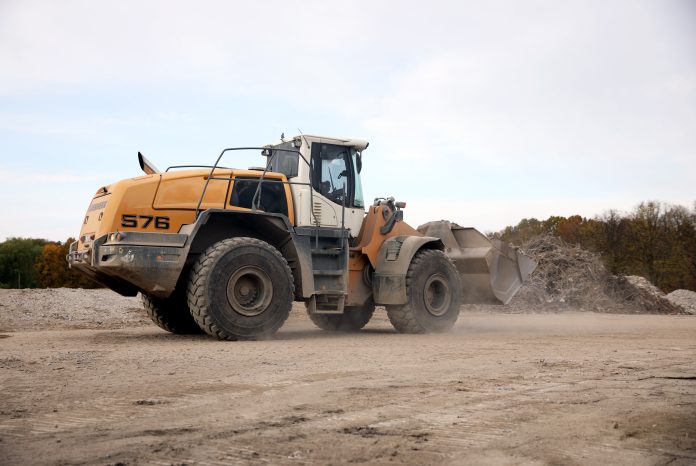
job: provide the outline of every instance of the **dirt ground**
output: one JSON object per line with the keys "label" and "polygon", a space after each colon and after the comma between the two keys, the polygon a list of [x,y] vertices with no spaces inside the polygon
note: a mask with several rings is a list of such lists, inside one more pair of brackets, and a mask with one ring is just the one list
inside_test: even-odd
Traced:
{"label": "dirt ground", "polygon": [[0,291],[0,464],[191,464],[209,465],[238,464],[559,464],[696,465],[696,316],[575,313],[553,314],[506,314],[464,311],[452,334],[413,336],[395,334],[382,310],[361,334],[330,335],[313,327],[298,307],[274,340],[255,342],[218,342],[206,337],[172,336],[144,320],[136,301],[103,291],[75,292],[74,298],[93,300],[74,312],[68,291],[39,294]]}

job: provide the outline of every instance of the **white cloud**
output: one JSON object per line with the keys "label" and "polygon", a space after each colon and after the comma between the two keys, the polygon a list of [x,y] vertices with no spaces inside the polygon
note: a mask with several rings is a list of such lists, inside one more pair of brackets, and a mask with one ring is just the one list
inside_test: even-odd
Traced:
{"label": "white cloud", "polygon": [[[482,232],[492,232],[499,231],[510,225],[514,225],[524,218],[534,218],[542,220],[554,215],[567,217],[574,215],[590,218],[600,216],[607,211],[612,209],[624,212],[631,212],[638,203],[633,199],[613,199],[609,202],[605,199],[586,197],[588,198],[554,199],[528,199],[522,200],[513,198],[498,200],[448,201],[441,202],[416,200],[412,202],[408,202],[404,214],[406,222],[415,227],[427,222],[445,219],[466,227],[473,227]],[[672,202],[689,207],[693,204],[693,199],[683,198]]]}
{"label": "white cloud", "polygon": [[156,112],[148,114],[131,114],[121,117],[109,115],[93,116],[77,116],[61,115],[59,119],[53,114],[35,114],[23,112],[0,111],[0,132],[29,135],[43,137],[57,137],[74,141],[93,141],[103,143],[114,138],[115,134],[144,129],[160,129],[174,124],[185,124],[190,120],[190,116],[182,113],[172,112]]}
{"label": "white cloud", "polygon": [[0,167],[0,184],[4,189],[9,188],[38,186],[43,183],[50,183],[55,185],[89,181],[97,184],[102,177],[103,179],[103,174],[94,172],[75,171],[47,172],[38,172],[30,170],[21,171],[13,170],[7,170]]}
{"label": "white cloud", "polygon": [[[446,2],[289,2],[157,1],[87,2],[13,1],[0,2],[0,131],[14,140],[50,140],[63,148],[84,147],[99,154],[102,145],[120,148],[156,137],[185,134],[222,137],[223,129],[210,133],[208,114],[224,112],[238,125],[265,124],[316,132],[312,125],[340,135],[366,138],[373,143],[366,155],[366,193],[408,195],[412,211],[435,212],[439,205],[466,207],[484,229],[517,222],[522,216],[573,213],[593,215],[609,207],[629,207],[645,198],[689,203],[696,180],[696,10],[689,2],[616,1]],[[120,95],[147,96],[150,92],[166,95],[177,111],[137,108],[138,101],[118,106]],[[246,120],[250,109],[222,105],[239,98],[269,102],[269,119]],[[75,96],[82,113],[35,104],[45,97],[59,99],[64,94]],[[114,166],[94,155],[94,173],[114,175]],[[211,96],[222,103],[182,101],[181,92]],[[328,114],[351,126],[352,134],[325,121]],[[59,173],[43,181],[61,187],[66,175]],[[91,179],[84,186],[87,198],[100,182]],[[78,209],[68,202],[61,207],[77,218]],[[9,145],[2,152],[14,154],[23,148]],[[200,141],[218,148],[228,141]],[[100,109],[101,99],[116,104]],[[29,98],[37,108],[22,105]]]}

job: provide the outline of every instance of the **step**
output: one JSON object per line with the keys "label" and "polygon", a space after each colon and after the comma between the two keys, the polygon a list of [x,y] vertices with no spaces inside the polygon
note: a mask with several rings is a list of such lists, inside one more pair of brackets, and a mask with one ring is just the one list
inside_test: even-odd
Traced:
{"label": "step", "polygon": [[345,271],[343,270],[313,270],[313,274],[315,275],[334,276],[340,276],[344,275]]}
{"label": "step", "polygon": [[308,304],[308,311],[312,314],[342,314],[344,310],[345,306],[345,295],[336,295],[337,299],[338,298],[336,302],[326,303],[317,303],[316,294],[312,296]]}
{"label": "step", "polygon": [[311,250],[312,254],[317,255],[340,255],[342,251],[340,248],[336,248],[338,249],[313,249]]}
{"label": "step", "polygon": [[344,313],[343,309],[339,310],[338,309],[334,310],[320,309],[316,309],[311,313],[316,314],[327,314],[332,315],[330,314],[336,315],[340,315]]}

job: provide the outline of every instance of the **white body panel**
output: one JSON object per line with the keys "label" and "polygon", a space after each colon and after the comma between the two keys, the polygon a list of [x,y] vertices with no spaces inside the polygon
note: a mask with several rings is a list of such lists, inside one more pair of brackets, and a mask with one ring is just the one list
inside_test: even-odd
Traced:
{"label": "white body panel", "polygon": [[[342,227],[342,207],[309,187],[311,176],[309,166],[301,159],[298,168],[298,175],[288,181],[301,184],[291,184],[291,189],[293,200],[296,226]],[[349,146],[363,149],[368,145],[364,141],[345,139],[318,138],[310,136],[300,137],[302,144],[299,150],[302,155],[307,161],[311,161],[311,144],[315,142]],[[365,215],[364,208],[345,207],[344,227],[350,230],[350,236],[354,237],[358,235]]]}

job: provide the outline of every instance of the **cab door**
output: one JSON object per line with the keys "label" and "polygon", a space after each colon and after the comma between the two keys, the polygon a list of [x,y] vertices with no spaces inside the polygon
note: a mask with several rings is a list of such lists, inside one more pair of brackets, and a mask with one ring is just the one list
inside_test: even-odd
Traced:
{"label": "cab door", "polygon": [[342,211],[345,205],[345,227],[349,229],[351,236],[358,236],[364,215],[364,204],[358,171],[356,165],[356,151],[353,147],[322,143],[313,143],[311,153],[313,169],[311,175],[311,182],[314,190],[312,210],[314,220],[322,226],[331,227],[340,227],[342,223]]}

